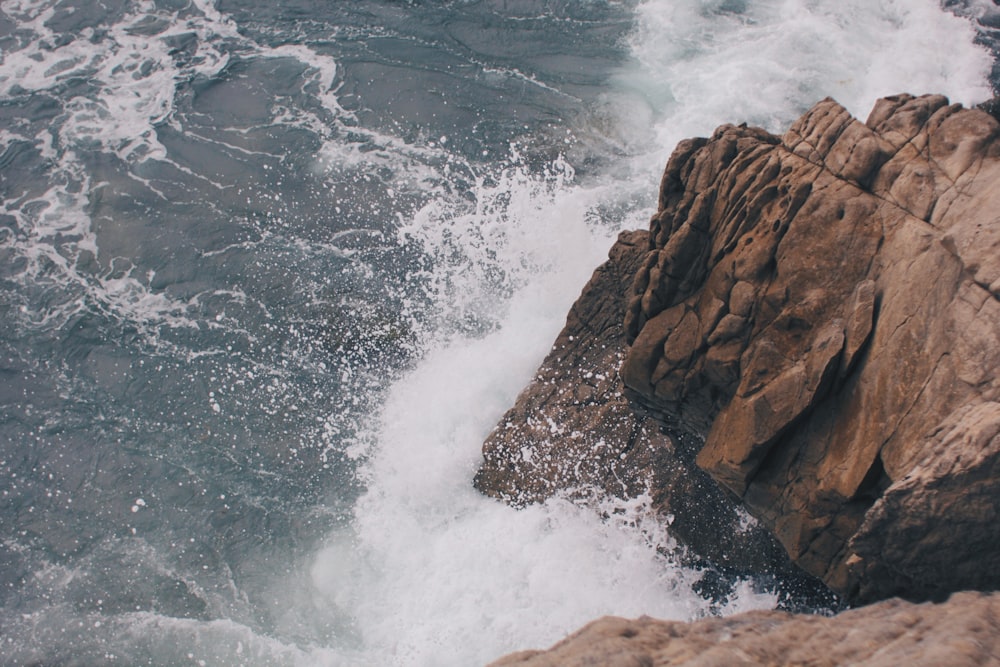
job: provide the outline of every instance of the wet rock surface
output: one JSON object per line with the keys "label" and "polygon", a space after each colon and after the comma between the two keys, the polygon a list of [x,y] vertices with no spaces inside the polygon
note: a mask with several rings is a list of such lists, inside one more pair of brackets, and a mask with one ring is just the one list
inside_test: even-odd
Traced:
{"label": "wet rock surface", "polygon": [[[880,100],[863,124],[832,100],[820,102],[780,137],[746,126],[723,125],[711,137],[681,142],[666,167],[650,232],[625,233],[575,305],[562,334],[534,380],[487,441],[477,487],[517,505],[586,487],[627,498],[648,491],[697,557],[756,573],[779,562],[766,533],[775,536],[793,563],[820,579],[850,605],[868,605],[830,617],[764,611],[685,623],[602,618],[550,649],[509,655],[494,665],[730,665],[749,664],[1000,665],[1000,579],[1000,122],[989,112],[950,104],[945,97],[901,95]],[[759,522],[746,532],[742,507]]]}
{"label": "wet rock surface", "polygon": [[785,592],[789,605],[802,604],[805,598],[829,601],[815,582],[792,565],[778,542],[693,463],[699,442],[666,430],[658,420],[636,411],[625,397],[618,371],[626,351],[623,327],[627,290],[650,244],[647,231],[624,232],[610,251],[608,261],[598,268],[569,313],[566,325],[532,381],[487,439],[483,447],[484,461],[474,481],[480,491],[520,507],[559,494],[582,498],[597,495],[630,500],[648,493],[653,508],[671,527],[671,533],[680,543],[686,563],[706,568],[704,595],[722,600],[735,577],[755,575]]}

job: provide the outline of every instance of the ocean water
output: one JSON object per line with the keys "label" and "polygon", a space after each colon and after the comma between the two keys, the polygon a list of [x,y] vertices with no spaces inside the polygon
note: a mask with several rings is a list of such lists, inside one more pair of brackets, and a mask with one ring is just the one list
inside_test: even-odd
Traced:
{"label": "ocean water", "polygon": [[563,499],[517,511],[478,495],[471,486],[482,440],[530,377],[561,326],[567,310],[619,230],[646,226],[662,167],[676,142],[728,122],[748,122],[779,132],[817,100],[832,95],[862,119],[880,95],[939,91],[970,105],[993,96],[1000,9],[991,1],[877,0],[482,0],[317,2],[304,0],[1,0],[0,5],[0,665],[478,665],[520,648],[547,646],[593,617],[607,613],[684,619],[776,605],[775,595],[746,581],[722,604],[697,594],[700,573],[674,563],[669,529],[652,520],[643,502],[579,506]]}

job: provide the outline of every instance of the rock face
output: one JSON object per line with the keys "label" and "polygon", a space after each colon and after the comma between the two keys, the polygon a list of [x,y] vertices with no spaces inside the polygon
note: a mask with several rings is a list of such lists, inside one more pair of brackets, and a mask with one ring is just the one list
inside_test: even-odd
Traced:
{"label": "rock face", "polygon": [[900,96],[880,100],[864,124],[830,99],[819,103],[780,138],[747,126],[722,126],[711,138],[682,141],[667,165],[647,248],[629,295],[624,326],[630,344],[620,373],[631,395],[664,423],[704,440],[695,461],[777,536],[795,562],[851,601],[863,602],[899,595],[917,599],[940,598],[957,589],[1000,589],[1000,263],[1000,125],[987,113],[952,105],[942,96]]}
{"label": "rock face", "polygon": [[726,618],[711,618],[689,623],[659,621],[646,617],[634,620],[608,617],[595,621],[547,651],[524,651],[498,660],[489,667],[582,667],[596,664],[605,667],[629,667],[779,665],[894,667],[899,665],[935,667],[942,665],[957,667],[1000,664],[1000,594],[957,593],[946,604],[916,604],[893,600],[845,612],[833,618],[771,611],[752,612]]}
{"label": "rock face", "polygon": [[[655,510],[671,523],[671,534],[685,547],[687,562],[712,568],[713,574],[732,575],[776,575],[789,594],[809,594],[809,585],[772,536],[755,522],[704,473],[693,464],[698,442],[670,436],[655,419],[636,413],[624,395],[618,372],[626,353],[623,325],[627,290],[649,248],[649,233],[639,231],[622,234],[609,253],[609,260],[597,270],[570,311],[564,328],[533,380],[483,444],[484,461],[474,481],[480,491],[518,506],[543,500],[557,493],[608,495],[628,500],[649,492]],[[725,590],[705,588],[706,595],[725,595]],[[706,588],[720,585],[720,578],[706,579]]]}

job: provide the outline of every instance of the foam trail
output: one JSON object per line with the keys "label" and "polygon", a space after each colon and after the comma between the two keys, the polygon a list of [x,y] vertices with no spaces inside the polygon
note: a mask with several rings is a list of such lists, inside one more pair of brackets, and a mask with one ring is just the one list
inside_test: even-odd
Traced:
{"label": "foam trail", "polygon": [[[59,33],[49,26],[59,9],[53,0],[6,0],[0,4],[3,13],[18,22],[19,48],[7,48],[0,56],[0,98],[19,99],[35,92],[56,95],[68,82],[85,81],[93,88],[64,100],[58,120],[34,134],[5,131],[2,140],[30,143],[50,165],[47,189],[9,197],[0,204],[0,212],[15,219],[17,232],[0,235],[0,246],[27,260],[19,267],[21,281],[77,290],[76,296],[61,303],[26,306],[36,326],[66,320],[83,310],[97,309],[134,324],[155,343],[158,328],[198,328],[199,301],[225,293],[214,289],[182,301],[150,288],[151,277],[128,257],[109,257],[102,247],[99,229],[90,216],[92,197],[100,197],[102,188],[117,189],[108,183],[93,182],[88,170],[94,153],[113,155],[125,166],[127,177],[147,187],[169,205],[169,197],[142,175],[144,163],[164,163],[220,192],[230,187],[214,177],[178,162],[159,139],[157,127],[167,125],[184,134],[186,120],[176,104],[179,93],[192,81],[219,79],[234,59],[290,59],[303,64],[301,91],[319,102],[326,115],[295,109],[275,109],[275,122],[309,128],[326,137],[333,134],[340,119],[351,117],[340,106],[333,88],[337,61],[298,43],[269,47],[242,36],[235,22],[217,10],[212,0],[196,0],[192,13],[183,16],[150,2],[128,3],[119,21],[100,31],[87,26],[78,34]],[[197,45],[194,55],[186,56],[175,43],[193,37]],[[151,35],[147,26],[163,22]]]}
{"label": "foam trail", "polygon": [[[623,131],[640,157],[633,163],[636,170],[658,169],[678,141],[689,136],[707,136],[719,124],[746,122],[779,133],[816,102],[830,95],[863,121],[878,97],[900,93],[945,93],[954,102],[972,105],[992,96],[988,80],[992,60],[986,49],[974,44],[975,28],[970,20],[943,11],[936,0],[849,0],[833,3],[810,0],[771,0],[753,3],[723,0],[645,0],[637,9],[637,26],[630,43],[634,61],[619,74],[617,107],[634,109],[619,117],[639,119]],[[649,142],[648,125],[655,126],[655,142]],[[654,159],[640,146],[655,146]]]}
{"label": "foam trail", "polygon": [[[425,224],[428,244],[441,246],[435,233],[481,242],[499,225],[503,232],[489,244],[491,261],[504,268],[518,285],[508,303],[489,302],[501,309],[502,327],[483,337],[454,337],[430,350],[414,371],[393,386],[381,410],[374,439],[378,444],[364,468],[368,490],[356,507],[353,529],[335,537],[317,559],[312,573],[317,587],[337,614],[347,614],[372,664],[423,665],[478,665],[518,647],[549,644],[592,617],[608,613],[687,618],[707,613],[708,604],[690,590],[699,575],[674,564],[656,548],[669,548],[671,540],[642,501],[617,508],[610,521],[600,521],[595,510],[558,499],[519,512],[478,494],[471,485],[484,437],[529,378],[564,321],[564,313],[611,243],[610,230],[588,227],[586,211],[609,192],[580,189],[556,178],[556,183],[530,178],[499,180],[508,204],[495,208],[486,202],[496,191],[480,189],[480,204],[469,214]],[[440,297],[456,309],[456,295],[474,293],[488,259],[472,251],[470,262],[452,274]],[[735,604],[745,606],[773,606],[773,596],[748,594]]]}

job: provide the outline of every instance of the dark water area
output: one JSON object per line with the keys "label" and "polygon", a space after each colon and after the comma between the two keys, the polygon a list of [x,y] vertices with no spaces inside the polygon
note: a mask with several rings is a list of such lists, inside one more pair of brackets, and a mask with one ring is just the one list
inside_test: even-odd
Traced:
{"label": "dark water area", "polygon": [[[564,504],[518,513],[477,498],[468,485],[482,437],[540,360],[570,303],[618,230],[646,224],[663,160],[677,140],[740,118],[776,129],[829,93],[858,113],[903,76],[966,102],[982,101],[996,85],[997,9],[988,3],[947,4],[962,20],[929,2],[912,9],[858,3],[781,12],[780,3],[589,1],[306,2],[6,0],[0,11],[0,664],[248,664],[261,665],[472,664],[535,641],[548,642],[596,613],[651,613],[686,619],[717,610],[697,592],[698,574],[663,559],[670,536],[654,528],[636,532],[638,504],[620,526]],[[761,588],[742,581],[721,613],[775,603]],[[611,566],[628,573],[567,603],[567,590]],[[915,53],[904,69],[887,45],[923,36],[939,46]],[[871,68],[827,55],[847,45]],[[832,40],[782,41],[810,28]],[[570,551],[581,572],[557,566]]]}
{"label": "dark water area", "polygon": [[633,24],[630,11],[619,3],[458,2],[418,3],[349,6],[337,3],[320,8],[282,5],[279,10],[248,7],[242,3],[224,3],[218,8],[232,17],[253,39],[268,42],[287,40],[314,45],[317,52],[335,55],[343,71],[337,82],[337,95],[344,108],[355,114],[359,125],[391,134],[410,144],[432,141],[441,136],[449,136],[449,149],[468,160],[506,160],[506,144],[521,139],[548,131],[565,133],[567,117],[581,113],[581,101],[595,98],[612,70],[625,59],[621,40]]}

